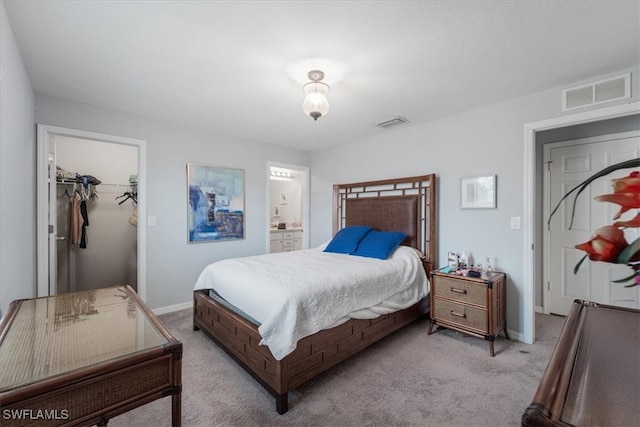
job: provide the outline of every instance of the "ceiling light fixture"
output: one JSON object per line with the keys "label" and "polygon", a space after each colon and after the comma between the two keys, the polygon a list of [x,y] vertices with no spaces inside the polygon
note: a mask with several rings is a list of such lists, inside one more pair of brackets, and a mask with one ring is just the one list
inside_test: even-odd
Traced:
{"label": "ceiling light fixture", "polygon": [[329,104],[327,98],[330,87],[325,83],[321,82],[325,75],[321,70],[313,70],[308,72],[308,77],[311,81],[302,86],[306,95],[303,105],[303,109],[304,113],[312,117],[316,122],[318,118],[327,114],[329,110]]}

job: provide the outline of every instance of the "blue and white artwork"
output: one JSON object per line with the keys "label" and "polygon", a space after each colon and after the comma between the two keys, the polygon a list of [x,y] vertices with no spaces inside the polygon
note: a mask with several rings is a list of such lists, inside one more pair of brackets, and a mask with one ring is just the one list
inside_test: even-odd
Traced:
{"label": "blue and white artwork", "polygon": [[192,163],[187,163],[188,194],[188,243],[244,239],[244,170],[231,168],[218,167]]}

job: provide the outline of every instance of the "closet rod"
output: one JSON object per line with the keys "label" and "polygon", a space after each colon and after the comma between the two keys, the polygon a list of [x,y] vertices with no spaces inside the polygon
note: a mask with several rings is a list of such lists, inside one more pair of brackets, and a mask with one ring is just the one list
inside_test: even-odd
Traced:
{"label": "closet rod", "polygon": [[[88,185],[99,186],[105,186],[105,185],[109,186],[126,187],[130,187],[135,185],[133,184],[128,184],[130,183],[125,184],[111,183],[106,183],[102,182],[102,183],[97,185],[95,184],[90,184]],[[62,181],[56,181],[57,184],[69,185],[74,184],[78,184],[82,185],[82,183],[77,181],[64,180]]]}

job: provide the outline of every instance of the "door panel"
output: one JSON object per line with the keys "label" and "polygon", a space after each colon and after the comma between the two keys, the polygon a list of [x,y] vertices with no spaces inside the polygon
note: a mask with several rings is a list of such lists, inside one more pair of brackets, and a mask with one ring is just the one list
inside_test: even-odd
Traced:
{"label": "door panel", "polygon": [[48,205],[49,209],[48,213],[49,219],[49,270],[48,285],[49,295],[56,295],[58,292],[57,285],[58,263],[57,256],[58,248],[57,221],[57,211],[56,204],[57,196],[56,173],[56,164],[55,141],[52,137],[48,142]]}
{"label": "door panel", "polygon": [[[625,288],[623,284],[610,283],[630,273],[629,267],[603,262],[584,261],[577,273],[573,272],[574,268],[585,253],[574,248],[576,244],[586,242],[598,227],[613,224],[613,217],[620,207],[612,203],[595,201],[594,197],[612,192],[611,180],[629,175],[630,170],[620,170],[595,181],[584,190],[577,199],[575,212],[572,211],[573,203],[573,195],[566,200],[552,219],[550,232],[546,234],[549,242],[548,249],[550,312],[556,314],[567,315],[571,304],[576,298],[599,302],[605,304],[632,307],[640,307],[638,287]],[[553,208],[563,196],[592,175],[607,166],[626,160],[639,157],[640,151],[640,138],[636,137],[620,138],[614,135],[594,141],[569,145],[562,143],[551,144],[549,151],[548,195],[549,199],[549,206]],[[625,234],[627,241],[631,242],[639,237],[637,229],[626,229]],[[634,216],[636,212],[629,212],[623,218]]]}
{"label": "door panel", "polygon": [[74,270],[73,262],[68,240],[69,233],[68,228],[68,213],[70,197],[74,190],[73,184],[62,183],[57,183],[57,188],[55,206],[57,216],[56,225],[56,237],[57,243],[56,247],[57,267],[56,275],[54,276],[56,283],[56,294],[63,294],[71,292],[72,286],[71,280],[74,276],[70,273]]}

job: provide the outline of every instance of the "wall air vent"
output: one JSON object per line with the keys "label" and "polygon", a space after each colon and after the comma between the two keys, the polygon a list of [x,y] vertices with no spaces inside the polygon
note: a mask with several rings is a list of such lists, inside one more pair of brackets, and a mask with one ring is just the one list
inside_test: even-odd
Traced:
{"label": "wall air vent", "polygon": [[562,111],[564,111],[611,102],[617,100],[631,97],[631,73],[598,81],[589,84],[562,90]]}
{"label": "wall air vent", "polygon": [[410,121],[405,118],[401,117],[397,116],[391,119],[377,124],[378,127],[384,128],[388,128],[399,125],[404,124],[409,122]]}

